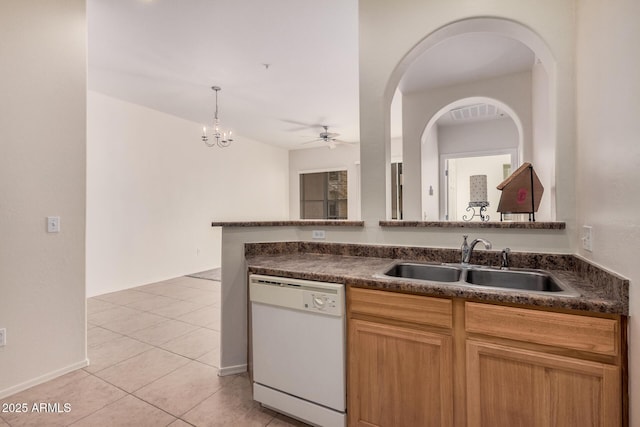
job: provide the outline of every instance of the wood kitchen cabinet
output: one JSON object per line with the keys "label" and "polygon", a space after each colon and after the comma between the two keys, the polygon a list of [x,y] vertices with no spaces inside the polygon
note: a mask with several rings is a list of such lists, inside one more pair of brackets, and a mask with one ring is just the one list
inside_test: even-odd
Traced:
{"label": "wood kitchen cabinet", "polygon": [[[419,426],[447,427],[453,425],[452,335],[445,329],[451,325],[451,301],[360,289],[353,288],[350,293],[349,348],[349,362],[348,413],[350,426],[412,427]],[[425,330],[429,324],[444,327],[441,332]],[[428,312],[433,314],[435,320],[429,321]]]}
{"label": "wood kitchen cabinet", "polygon": [[624,426],[628,424],[626,404],[626,364],[625,319],[619,316],[543,310],[466,301],[462,299],[436,298],[377,290],[348,287],[348,413],[350,426],[366,426],[547,427]]}
{"label": "wood kitchen cabinet", "polygon": [[469,427],[509,427],[513,426],[534,427],[622,426],[622,396],[620,319],[606,318],[469,302],[465,302],[467,413]]}
{"label": "wood kitchen cabinet", "polygon": [[526,350],[505,346],[469,340],[467,344],[467,414],[469,427],[510,427],[515,426],[552,427],[621,426],[620,380],[620,369],[612,365]]}

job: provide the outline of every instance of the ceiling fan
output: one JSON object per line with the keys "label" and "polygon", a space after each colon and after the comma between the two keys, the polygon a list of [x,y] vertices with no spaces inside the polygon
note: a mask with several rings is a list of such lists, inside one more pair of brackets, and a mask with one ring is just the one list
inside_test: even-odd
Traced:
{"label": "ceiling fan", "polygon": [[321,125],[324,130],[320,132],[319,137],[313,140],[302,143],[307,144],[322,141],[328,143],[329,148],[332,149],[336,148],[336,144],[349,144],[348,142],[335,139],[341,134],[329,132],[329,126],[325,125]]}

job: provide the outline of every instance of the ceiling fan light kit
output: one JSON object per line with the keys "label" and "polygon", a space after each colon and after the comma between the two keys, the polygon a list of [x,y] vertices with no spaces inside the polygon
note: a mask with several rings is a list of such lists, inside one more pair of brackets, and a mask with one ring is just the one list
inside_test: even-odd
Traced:
{"label": "ceiling fan light kit", "polygon": [[340,134],[334,133],[328,131],[329,126],[325,125],[320,125],[324,130],[320,133],[318,138],[304,143],[302,144],[307,144],[315,142],[319,142],[322,141],[328,143],[328,148],[333,149],[337,148],[337,144],[350,144],[350,143],[336,139]]}
{"label": "ceiling fan light kit", "polygon": [[206,126],[203,126],[203,131],[202,140],[208,147],[212,147],[217,146],[223,148],[228,147],[233,140],[232,133],[230,130],[227,135],[227,133],[220,130],[219,120],[218,115],[218,93],[222,88],[218,86],[212,86],[211,88],[215,93],[216,98],[215,105],[215,111],[213,127],[214,129],[212,136],[213,141],[209,142],[209,138],[207,135],[207,131]]}

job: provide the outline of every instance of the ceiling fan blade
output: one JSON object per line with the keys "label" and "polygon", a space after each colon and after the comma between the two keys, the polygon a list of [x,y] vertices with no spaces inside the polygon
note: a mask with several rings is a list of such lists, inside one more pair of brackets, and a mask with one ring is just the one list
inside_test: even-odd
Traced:
{"label": "ceiling fan blade", "polygon": [[312,143],[317,142],[323,141],[323,139],[320,138],[316,139],[300,143],[303,145]]}
{"label": "ceiling fan blade", "polygon": [[310,129],[309,128],[308,126],[300,126],[298,127],[297,127],[285,129],[286,132],[296,132],[306,130]]}
{"label": "ceiling fan blade", "polygon": [[284,122],[301,126],[310,127],[314,125],[310,124],[307,123],[294,120],[286,119],[279,119],[283,122]]}
{"label": "ceiling fan blade", "polygon": [[292,124],[300,126],[300,128],[290,129],[289,131],[301,130],[305,130],[305,129],[322,127],[322,124],[310,123],[303,122],[294,120],[284,119],[279,119],[283,122]]}

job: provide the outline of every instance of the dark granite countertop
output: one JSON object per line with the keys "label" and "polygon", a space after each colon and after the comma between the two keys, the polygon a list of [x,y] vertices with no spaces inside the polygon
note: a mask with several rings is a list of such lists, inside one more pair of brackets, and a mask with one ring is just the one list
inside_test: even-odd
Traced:
{"label": "dark granite countertop", "polygon": [[[487,228],[510,229],[533,229],[556,230],[564,230],[567,224],[563,222],[483,222],[427,221],[387,220],[383,220],[378,222],[380,227],[430,228]],[[286,226],[331,226],[354,227],[364,227],[364,221],[341,220],[273,220],[271,221],[215,221],[210,224],[214,227],[263,227]]]}
{"label": "dark granite countertop", "polygon": [[379,227],[400,227],[423,228],[470,228],[485,229],[489,228],[502,229],[520,229],[543,230],[563,230],[567,227],[565,222],[510,222],[506,221],[502,222],[494,221],[481,222],[475,221],[466,222],[464,221],[420,221],[398,220],[384,220],[379,222]]}
{"label": "dark granite countertop", "polygon": [[211,223],[211,227],[262,227],[285,226],[331,226],[354,227],[364,227],[364,221],[334,220],[276,220],[274,221],[215,221]]}
{"label": "dark granite countertop", "polygon": [[[479,288],[454,284],[378,276],[396,262],[458,262],[459,250],[366,245],[305,242],[280,242],[276,243],[252,243],[244,245],[249,272],[268,275],[348,284],[348,285],[431,296],[448,297],[540,307],[555,308],[602,313],[628,315],[628,280],[572,255],[513,253],[512,258],[515,267],[537,268],[549,271],[573,287],[581,294],[577,297],[543,294],[512,290]],[[490,266],[499,254],[494,251],[478,251],[474,255],[479,255],[477,263]]]}

